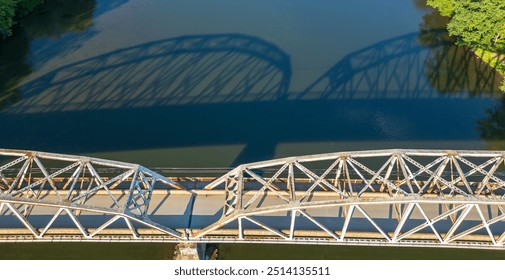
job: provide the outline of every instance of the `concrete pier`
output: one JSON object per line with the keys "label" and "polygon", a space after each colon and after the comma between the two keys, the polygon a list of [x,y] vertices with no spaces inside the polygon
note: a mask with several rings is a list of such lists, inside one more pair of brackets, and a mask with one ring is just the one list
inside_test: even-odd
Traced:
{"label": "concrete pier", "polygon": [[199,243],[181,242],[183,243],[178,243],[175,248],[174,255],[174,260],[205,260],[209,258],[206,255],[206,244],[204,243]]}

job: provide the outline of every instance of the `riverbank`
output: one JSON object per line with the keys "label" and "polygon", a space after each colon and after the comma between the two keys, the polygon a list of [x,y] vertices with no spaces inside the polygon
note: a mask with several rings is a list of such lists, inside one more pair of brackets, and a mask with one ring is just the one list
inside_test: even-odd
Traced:
{"label": "riverbank", "polygon": [[502,84],[500,88],[501,91],[505,92],[505,55],[494,52],[489,51],[482,49],[478,49],[474,50],[474,52],[482,61],[486,63],[491,67],[495,69],[502,77]]}

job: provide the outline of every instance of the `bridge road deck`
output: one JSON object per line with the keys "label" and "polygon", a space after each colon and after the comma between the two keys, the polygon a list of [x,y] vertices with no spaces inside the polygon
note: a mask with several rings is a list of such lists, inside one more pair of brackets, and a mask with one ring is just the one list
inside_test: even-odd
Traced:
{"label": "bridge road deck", "polygon": [[[138,165],[73,156],[21,151],[8,151],[4,153],[18,158],[0,166],[0,242],[94,241],[99,242],[182,242],[215,243],[232,242],[269,243],[336,244],[379,246],[416,246],[505,249],[505,222],[504,175],[501,171],[505,157],[505,152],[479,151],[385,150],[315,155],[253,163],[239,166],[216,178],[192,178],[166,177]],[[65,161],[58,167],[45,168],[40,158]],[[329,161],[329,168],[315,170],[310,162]],[[117,169],[108,178],[102,170],[95,166]],[[362,163],[369,158],[379,161],[374,170],[368,168],[375,163]]]}
{"label": "bridge road deck", "polygon": [[[148,216],[151,220],[164,226],[175,229],[182,234],[188,231],[196,232],[218,221],[223,215],[223,203],[226,197],[225,190],[205,190],[200,188],[206,184],[207,179],[198,184],[190,181],[180,181],[189,190],[154,190],[151,198]],[[405,207],[392,204],[373,204],[360,206],[388,236],[393,236]],[[305,212],[315,219],[340,236],[349,206],[335,206],[306,209]],[[356,211],[353,215],[352,223],[347,230],[346,236],[360,239],[367,238],[383,238],[380,232],[374,229],[363,213]],[[0,231],[0,238],[25,237],[30,234],[11,210],[4,208],[5,215],[1,218]],[[331,236],[310,220],[298,214],[294,236],[324,240]],[[289,234],[291,223],[290,210],[281,212],[267,213],[257,216],[257,220],[276,229],[285,234]],[[52,227],[46,233],[46,237],[79,236],[79,230],[68,215],[62,215],[53,222]],[[57,212],[57,208],[35,207],[30,211],[29,222],[41,232]],[[91,233],[111,218],[101,213],[84,212],[79,215],[79,222]],[[112,236],[130,239],[131,233],[126,223],[117,223],[102,231],[99,236]],[[245,234],[257,238],[274,238],[279,236],[250,222],[244,228]],[[106,191],[99,191],[88,199],[87,203],[97,207],[110,208],[113,203]],[[327,191],[317,191],[312,193],[307,202],[337,201],[342,199],[338,193]],[[273,193],[266,193],[251,206],[258,208],[283,204],[283,200]],[[443,214],[450,205],[444,206],[434,203],[424,204],[423,210],[428,217],[435,217]],[[214,232],[214,237],[238,237],[239,233],[235,223],[224,227]],[[413,228],[427,222],[420,211],[413,211],[409,218],[411,220],[404,224],[404,228]],[[464,240],[482,242],[490,242],[489,236],[481,230],[479,234],[468,234]],[[447,217],[437,225],[438,230],[446,232],[450,229],[457,215]],[[478,225],[482,222],[478,211],[471,211],[466,217],[466,224]],[[411,235],[412,239],[429,240],[435,237],[430,229]],[[364,198],[374,201],[378,199],[387,199],[390,194],[382,192],[364,194]],[[49,201],[58,201],[58,196],[49,189],[39,198]],[[111,190],[118,198],[120,204],[125,202],[128,190]],[[498,207],[493,214],[491,207],[484,207],[480,210],[485,217],[492,217],[498,215]],[[246,191],[243,199],[248,200],[254,197],[256,191]],[[299,189],[307,189],[311,184],[307,182],[296,182]],[[140,227],[138,231],[147,235],[158,235],[148,229]],[[164,238],[164,241],[179,242],[174,238]],[[306,191],[297,191],[296,196],[301,197]],[[20,206],[17,210],[21,212],[25,209]],[[431,196],[437,199],[437,194]],[[357,186],[356,191],[361,190]],[[65,194],[64,190],[60,195]]]}

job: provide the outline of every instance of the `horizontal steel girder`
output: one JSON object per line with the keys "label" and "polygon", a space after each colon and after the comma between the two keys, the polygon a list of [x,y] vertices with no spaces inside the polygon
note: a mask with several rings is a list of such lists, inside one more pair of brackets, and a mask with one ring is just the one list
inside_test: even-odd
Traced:
{"label": "horizontal steel girder", "polygon": [[[4,149],[0,151],[0,241],[18,240],[33,241],[63,240],[86,241],[129,240],[140,241],[238,242],[326,244],[354,244],[361,245],[457,247],[505,249],[505,177],[503,173],[505,151],[385,150],[347,152],[284,158],[241,165],[209,183],[188,190],[185,185],[138,165],[86,157]],[[183,214],[197,217],[199,209],[192,209],[195,199],[201,205],[207,196],[221,196],[220,217],[208,219],[208,223],[175,228],[172,222],[183,217],[175,215],[153,222],[158,218],[152,209],[151,201],[160,189],[173,194],[178,192],[189,197],[190,212]],[[73,223],[73,229],[58,228],[54,222],[62,217]],[[14,218],[22,227],[2,226],[2,218],[11,222]],[[35,226],[34,221],[40,223],[43,212],[47,221],[43,226]],[[110,199],[109,204],[97,203],[97,197]],[[167,206],[160,202],[157,208]]]}

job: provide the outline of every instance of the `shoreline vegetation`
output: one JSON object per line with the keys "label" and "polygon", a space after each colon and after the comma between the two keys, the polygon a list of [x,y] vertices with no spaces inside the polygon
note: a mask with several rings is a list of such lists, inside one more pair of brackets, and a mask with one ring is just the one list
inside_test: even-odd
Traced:
{"label": "shoreline vegetation", "polygon": [[501,74],[502,78],[502,84],[500,88],[501,91],[505,92],[505,53],[502,53],[489,51],[482,49],[473,49],[474,52],[477,57],[481,59],[484,63],[487,63],[490,67],[494,68],[497,72]]}
{"label": "shoreline vegetation", "polygon": [[438,10],[442,16],[449,18],[447,29],[450,35],[456,38],[456,44],[462,46],[467,46],[471,48],[476,56],[493,68],[502,76],[502,83],[500,90],[505,92],[505,1],[501,0],[427,0],[427,5],[432,7]]}
{"label": "shoreline vegetation", "polygon": [[0,0],[0,39],[4,39],[12,35],[12,30],[14,26],[21,17],[25,16],[34,10],[39,5],[43,4],[44,0]]}

